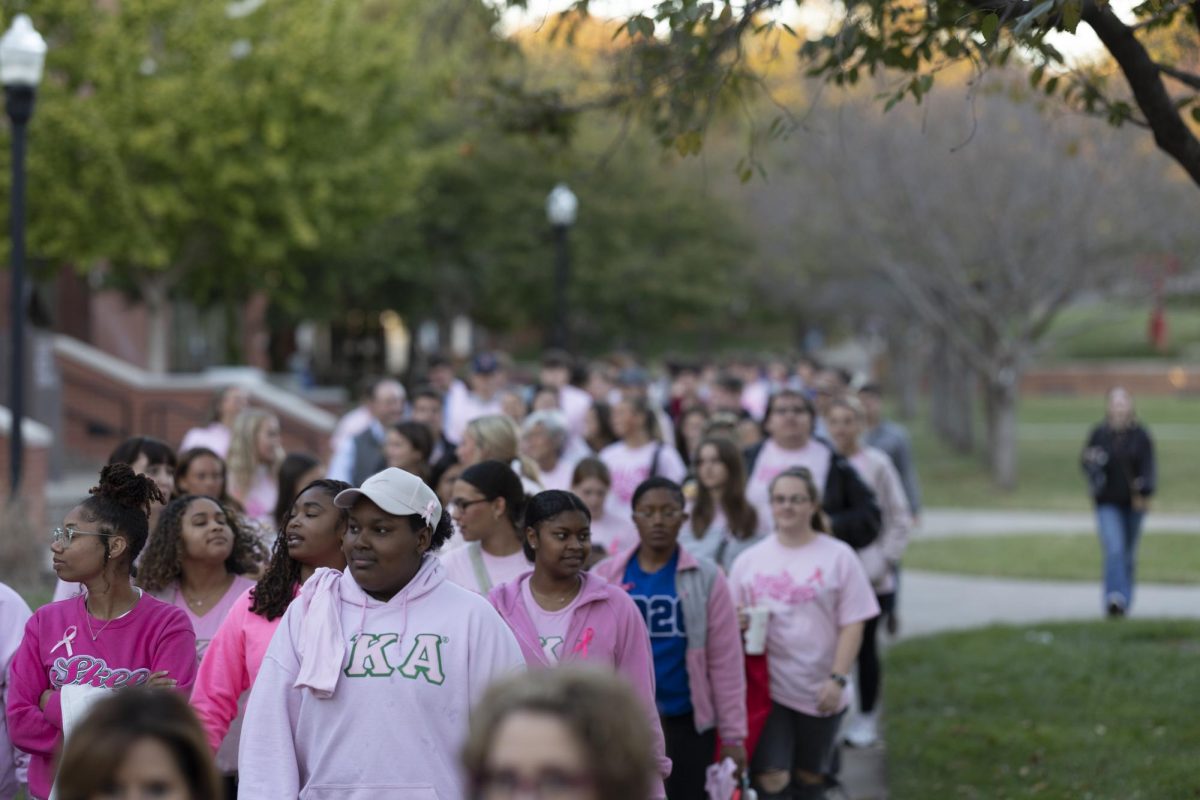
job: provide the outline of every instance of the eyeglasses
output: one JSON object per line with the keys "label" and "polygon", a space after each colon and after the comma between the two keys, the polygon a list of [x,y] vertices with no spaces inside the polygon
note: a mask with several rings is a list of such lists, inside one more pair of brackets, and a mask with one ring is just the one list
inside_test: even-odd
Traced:
{"label": "eyeglasses", "polygon": [[590,776],[583,774],[572,774],[555,770],[546,770],[533,777],[520,776],[510,771],[486,773],[476,782],[477,791],[475,796],[481,800],[508,800],[519,797],[534,797],[540,800],[567,800],[576,796],[578,792],[592,787],[595,783]]}
{"label": "eyeglasses", "polygon": [[653,509],[641,511],[633,511],[633,517],[644,520],[650,520],[659,515],[665,522],[673,522],[682,515],[682,511],[677,508],[664,508],[660,509]]}
{"label": "eyeglasses", "polygon": [[801,406],[779,406],[772,409],[772,414],[780,414],[805,415],[809,413],[807,407]]}
{"label": "eyeglasses", "polygon": [[485,498],[481,499],[469,500],[454,499],[450,501],[449,505],[452,510],[457,509],[461,514],[472,506],[476,504],[490,502]]}
{"label": "eyeglasses", "polygon": [[55,544],[62,544],[69,547],[75,536],[84,535],[91,535],[105,537],[115,536],[116,534],[98,532],[94,531],[84,531],[69,526],[65,528],[61,527],[55,528],[51,531],[51,541]]}

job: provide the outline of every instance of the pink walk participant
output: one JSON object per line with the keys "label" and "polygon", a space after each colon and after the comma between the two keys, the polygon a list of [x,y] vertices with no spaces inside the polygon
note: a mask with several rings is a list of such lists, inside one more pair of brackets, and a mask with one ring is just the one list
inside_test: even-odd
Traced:
{"label": "pink walk participant", "polygon": [[[7,693],[7,678],[10,663],[21,642],[26,624],[32,613],[22,597],[5,584],[0,584],[0,692]],[[16,796],[19,784],[27,783],[27,776],[29,757],[12,746],[6,719],[0,718],[0,798],[7,800]]]}
{"label": "pink walk participant", "polygon": [[264,657],[247,706],[239,762],[239,797],[254,800],[337,797],[349,800],[399,800],[403,798],[466,797],[457,757],[466,736],[474,705],[493,679],[523,668],[520,649],[506,625],[482,597],[446,581],[443,567],[432,554],[451,533],[436,494],[415,475],[390,467],[335,498],[336,506],[350,510],[343,548],[348,567],[342,572],[321,568],[302,587],[300,597],[289,606]]}
{"label": "pink walk participant", "polygon": [[[526,551],[534,563],[533,571],[512,582],[494,588],[488,597],[515,634],[526,662],[532,668],[547,668],[562,663],[586,662],[607,667],[625,679],[643,703],[651,723],[660,778],[666,779],[671,770],[655,703],[655,673],[649,638],[644,620],[633,600],[621,589],[608,583],[604,578],[582,571],[590,555],[589,511],[583,501],[569,492],[553,490],[540,493],[530,500],[525,511]],[[666,796],[661,785],[655,797]]]}
{"label": "pink walk participant", "polygon": [[90,498],[74,508],[54,532],[51,548],[55,570],[61,580],[82,583],[87,591],[82,595],[44,606],[29,618],[21,644],[11,663],[6,705],[9,730],[13,743],[31,756],[28,793],[37,800],[48,799],[54,779],[54,756],[62,745],[63,724],[60,689],[67,684],[111,689],[148,684],[190,690],[196,671],[195,635],[183,611],[154,598],[130,585],[129,569],[147,540],[150,503],[163,500],[153,480],[136,475],[126,463],[105,466]]}
{"label": "pink walk participant", "polygon": [[341,549],[348,516],[345,510],[334,506],[333,499],[339,492],[352,487],[344,482],[319,478],[301,489],[284,521],[268,568],[255,586],[240,595],[211,642],[200,667],[190,702],[202,723],[210,746],[217,752],[238,715],[240,702],[253,685],[270,641],[284,614],[304,582],[319,568],[345,569],[345,559]]}

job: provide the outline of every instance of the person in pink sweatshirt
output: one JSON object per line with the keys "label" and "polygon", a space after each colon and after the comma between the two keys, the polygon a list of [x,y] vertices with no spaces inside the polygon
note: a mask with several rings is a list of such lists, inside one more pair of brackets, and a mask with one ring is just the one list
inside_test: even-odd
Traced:
{"label": "person in pink sweatshirt", "polygon": [[[25,626],[32,614],[25,600],[7,585],[0,583],[0,692],[8,693],[7,676],[10,663],[20,644]],[[12,746],[6,720],[0,718],[0,800],[10,800],[17,795],[19,785],[27,782],[28,756]]]}
{"label": "person in pink sweatshirt", "polygon": [[127,464],[113,464],[102,469],[99,486],[91,490],[91,497],[67,513],[62,527],[54,530],[51,548],[55,571],[62,581],[83,583],[87,593],[42,607],[28,621],[21,644],[11,662],[6,706],[9,731],[14,744],[30,755],[29,794],[38,800],[48,799],[54,778],[54,756],[62,742],[63,718],[60,689],[68,684],[111,689],[149,684],[190,690],[196,671],[195,632],[183,611],[131,586],[130,567],[147,540],[150,503],[163,500],[152,479],[137,475]]}
{"label": "person in pink sweatshirt", "polygon": [[239,797],[254,800],[337,797],[346,800],[396,800],[414,798],[458,798],[467,796],[456,758],[467,733],[473,707],[492,680],[523,668],[522,652],[509,629],[483,597],[447,581],[443,566],[433,554],[452,532],[435,493],[415,475],[390,467],[368,478],[359,489],[347,489],[335,497],[336,506],[350,510],[343,548],[348,567],[342,572],[321,568],[302,586],[299,598],[289,606],[265,654],[247,706],[239,756]]}
{"label": "person in pink sweatshirt", "polygon": [[738,619],[729,586],[719,567],[712,561],[696,558],[677,543],[687,513],[682,487],[665,477],[652,477],[641,483],[633,493],[633,515],[641,543],[602,562],[593,571],[626,590],[637,605],[648,627],[654,659],[656,700],[672,770],[665,787],[669,798],[705,797],[706,769],[713,760],[720,731],[721,756],[731,758],[741,770],[746,766],[745,740],[747,732],[746,685]]}
{"label": "person in pink sweatshirt", "polygon": [[254,683],[269,643],[283,616],[304,583],[319,568],[344,569],[346,564],[342,544],[348,520],[348,512],[334,505],[335,495],[351,487],[347,483],[330,479],[321,479],[308,483],[296,498],[276,540],[270,565],[255,586],[242,592],[209,644],[199,670],[190,701],[204,728],[209,745],[217,752],[228,738],[234,758],[231,768],[222,768],[226,773],[236,770],[237,731],[230,730],[239,714],[239,703]]}
{"label": "person in pink sweatshirt", "polygon": [[[514,632],[529,668],[547,668],[562,663],[586,662],[604,666],[624,677],[643,703],[650,716],[660,777],[665,780],[671,771],[671,761],[667,758],[655,700],[655,676],[649,636],[641,614],[628,594],[601,577],[583,571],[590,554],[590,514],[584,502],[574,494],[557,489],[536,494],[525,507],[526,553],[534,565],[533,571],[491,590],[489,599]],[[666,796],[660,786],[658,797]]]}

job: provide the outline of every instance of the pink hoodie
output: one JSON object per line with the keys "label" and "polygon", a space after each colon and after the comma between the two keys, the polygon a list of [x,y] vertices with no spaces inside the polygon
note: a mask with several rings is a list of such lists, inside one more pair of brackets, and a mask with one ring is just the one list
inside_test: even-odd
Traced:
{"label": "pink hoodie", "polygon": [[270,621],[251,611],[251,589],[246,590],[236,601],[216,634],[211,640],[200,666],[191,698],[191,703],[204,728],[209,744],[216,753],[239,712],[238,702],[254,683],[271,638],[281,622],[282,616]]}
{"label": "pink hoodie", "polygon": [[[682,604],[688,640],[686,658],[689,687],[697,731],[703,732],[717,725],[723,743],[742,743],[747,733],[746,684],[739,626],[730,588],[721,570],[711,561],[702,562],[684,548],[680,547],[676,578],[676,590]],[[594,574],[621,586],[629,561],[637,554],[640,544],[601,562],[592,569]],[[690,595],[704,592],[707,586],[707,596],[702,599]]]}
{"label": "pink hoodie", "polygon": [[[144,593],[128,614],[105,622],[90,617],[85,606],[86,595],[50,604],[37,610],[26,624],[24,638],[10,666],[7,713],[12,742],[32,756],[29,771],[29,793],[36,798],[48,798],[54,778],[53,756],[61,743],[63,722],[58,689],[65,684],[82,684],[110,688],[142,685],[152,672],[166,670],[184,693],[191,690],[197,667],[195,634],[185,612]],[[39,707],[42,692],[52,689],[44,710]]]}
{"label": "pink hoodie", "polygon": [[[655,698],[655,677],[651,647],[645,623],[635,603],[625,592],[601,578],[585,572],[580,574],[584,580],[563,646],[560,663],[585,662],[607,665],[624,677],[648,709],[660,776],[664,779],[670,775],[671,761],[666,757],[664,741]],[[518,579],[494,588],[488,597],[515,634],[527,664],[532,669],[551,667],[542,649],[537,631],[522,598],[521,583],[531,572]]]}
{"label": "pink hoodie", "polygon": [[348,571],[317,570],[288,609],[265,654],[246,709],[239,761],[239,797],[251,800],[325,800],[425,800],[466,797],[458,757],[470,724],[471,710],[493,680],[524,667],[520,650],[510,630],[482,597],[445,580],[444,569],[436,557],[426,556],[416,577],[386,604],[368,596]]}

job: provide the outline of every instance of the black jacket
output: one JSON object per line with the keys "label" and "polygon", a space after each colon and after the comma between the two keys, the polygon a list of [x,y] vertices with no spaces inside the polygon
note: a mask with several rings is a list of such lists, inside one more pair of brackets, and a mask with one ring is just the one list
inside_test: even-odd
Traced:
{"label": "black jacket", "polygon": [[1145,428],[1135,422],[1129,428],[1117,430],[1104,423],[1094,426],[1081,458],[1081,465],[1088,478],[1090,491],[1096,504],[1130,507],[1135,493],[1143,497],[1150,497],[1156,491],[1156,465],[1153,442]]}
{"label": "black jacket", "polygon": [[[825,485],[821,491],[822,509],[830,519],[833,535],[858,550],[868,546],[878,538],[882,523],[882,515],[873,491],[863,482],[854,468],[846,459],[831,449],[831,459]],[[753,474],[754,466],[765,441],[746,450],[744,454],[748,476]],[[830,447],[827,443],[817,439],[823,446]]]}

